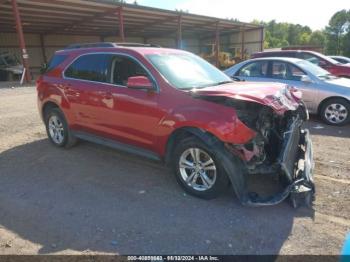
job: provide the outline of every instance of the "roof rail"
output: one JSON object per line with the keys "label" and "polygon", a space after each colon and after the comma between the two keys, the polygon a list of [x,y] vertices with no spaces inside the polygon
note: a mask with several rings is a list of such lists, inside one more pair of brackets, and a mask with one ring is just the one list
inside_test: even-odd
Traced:
{"label": "roof rail", "polygon": [[158,45],[152,44],[134,43],[129,43],[125,42],[121,43],[103,42],[97,42],[95,43],[89,43],[71,44],[64,48],[64,50],[75,49],[85,48],[104,47],[119,47],[117,46],[124,47],[161,47]]}
{"label": "roof rail", "polygon": [[133,43],[123,42],[121,43],[115,43],[116,46],[127,47],[161,47],[160,45],[152,44],[137,43]]}
{"label": "roof rail", "polygon": [[109,42],[99,42],[95,43],[84,43],[72,44],[64,48],[64,50],[73,49],[85,48],[100,47],[113,47],[117,46],[113,43]]}

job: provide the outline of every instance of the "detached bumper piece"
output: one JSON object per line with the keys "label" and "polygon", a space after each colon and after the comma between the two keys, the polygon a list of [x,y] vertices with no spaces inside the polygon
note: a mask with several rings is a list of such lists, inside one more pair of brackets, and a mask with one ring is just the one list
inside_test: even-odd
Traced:
{"label": "detached bumper piece", "polygon": [[314,200],[315,188],[313,178],[313,173],[314,165],[313,156],[312,143],[309,137],[309,130],[302,130],[301,137],[301,152],[298,152],[302,155],[298,162],[297,167],[298,167],[295,178],[297,180],[292,184],[294,184],[290,193],[290,197],[292,205],[295,208],[302,205],[311,206]]}
{"label": "detached bumper piece", "polygon": [[241,198],[242,204],[249,206],[263,206],[274,205],[280,203],[289,197],[291,201],[292,206],[296,208],[302,205],[311,206],[314,198],[315,189],[313,179],[313,171],[314,167],[312,143],[311,142],[308,129],[301,129],[302,120],[296,118],[289,126],[288,130],[284,133],[282,149],[279,155],[275,170],[288,184],[282,192],[266,198],[262,198],[255,194],[247,194]]}

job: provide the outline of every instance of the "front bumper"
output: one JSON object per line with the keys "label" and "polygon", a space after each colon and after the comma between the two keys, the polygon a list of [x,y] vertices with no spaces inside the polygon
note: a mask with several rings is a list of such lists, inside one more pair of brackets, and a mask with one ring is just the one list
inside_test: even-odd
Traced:
{"label": "front bumper", "polygon": [[303,122],[300,118],[291,123],[288,129],[284,134],[283,145],[276,164],[274,168],[275,172],[288,184],[282,192],[266,198],[262,198],[255,194],[246,193],[245,197],[240,197],[242,204],[249,206],[264,206],[277,204],[285,200],[289,195],[293,207],[297,207],[304,204],[310,206],[314,198],[315,189],[314,185],[313,176],[314,165],[312,144],[308,129],[300,129]]}

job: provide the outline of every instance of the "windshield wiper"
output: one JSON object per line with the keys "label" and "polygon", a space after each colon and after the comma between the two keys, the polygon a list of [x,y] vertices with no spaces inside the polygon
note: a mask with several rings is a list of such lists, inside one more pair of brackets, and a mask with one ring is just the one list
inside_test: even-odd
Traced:
{"label": "windshield wiper", "polygon": [[216,86],[225,84],[229,83],[233,83],[235,81],[230,81],[226,80],[228,81],[223,81],[215,83],[213,83],[205,85],[200,86],[196,86],[181,88],[181,89],[185,90],[200,89],[208,87]]}
{"label": "windshield wiper", "polygon": [[226,81],[222,81],[215,84],[213,86],[227,84],[228,83],[232,83],[233,81],[228,80]]}

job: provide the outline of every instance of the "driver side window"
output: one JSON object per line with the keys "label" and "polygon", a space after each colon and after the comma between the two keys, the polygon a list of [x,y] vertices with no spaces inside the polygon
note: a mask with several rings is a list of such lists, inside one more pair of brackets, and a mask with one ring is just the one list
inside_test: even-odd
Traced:
{"label": "driver side window", "polygon": [[272,77],[278,79],[290,80],[295,81],[300,81],[303,75],[306,75],[302,70],[295,66],[289,63],[280,61],[273,61],[272,64]]}
{"label": "driver side window", "polygon": [[128,57],[122,56],[114,56],[112,61],[111,70],[111,83],[117,85],[126,87],[127,85],[128,78],[134,76],[145,76],[149,78],[149,77],[145,69],[138,63],[132,59]]}

